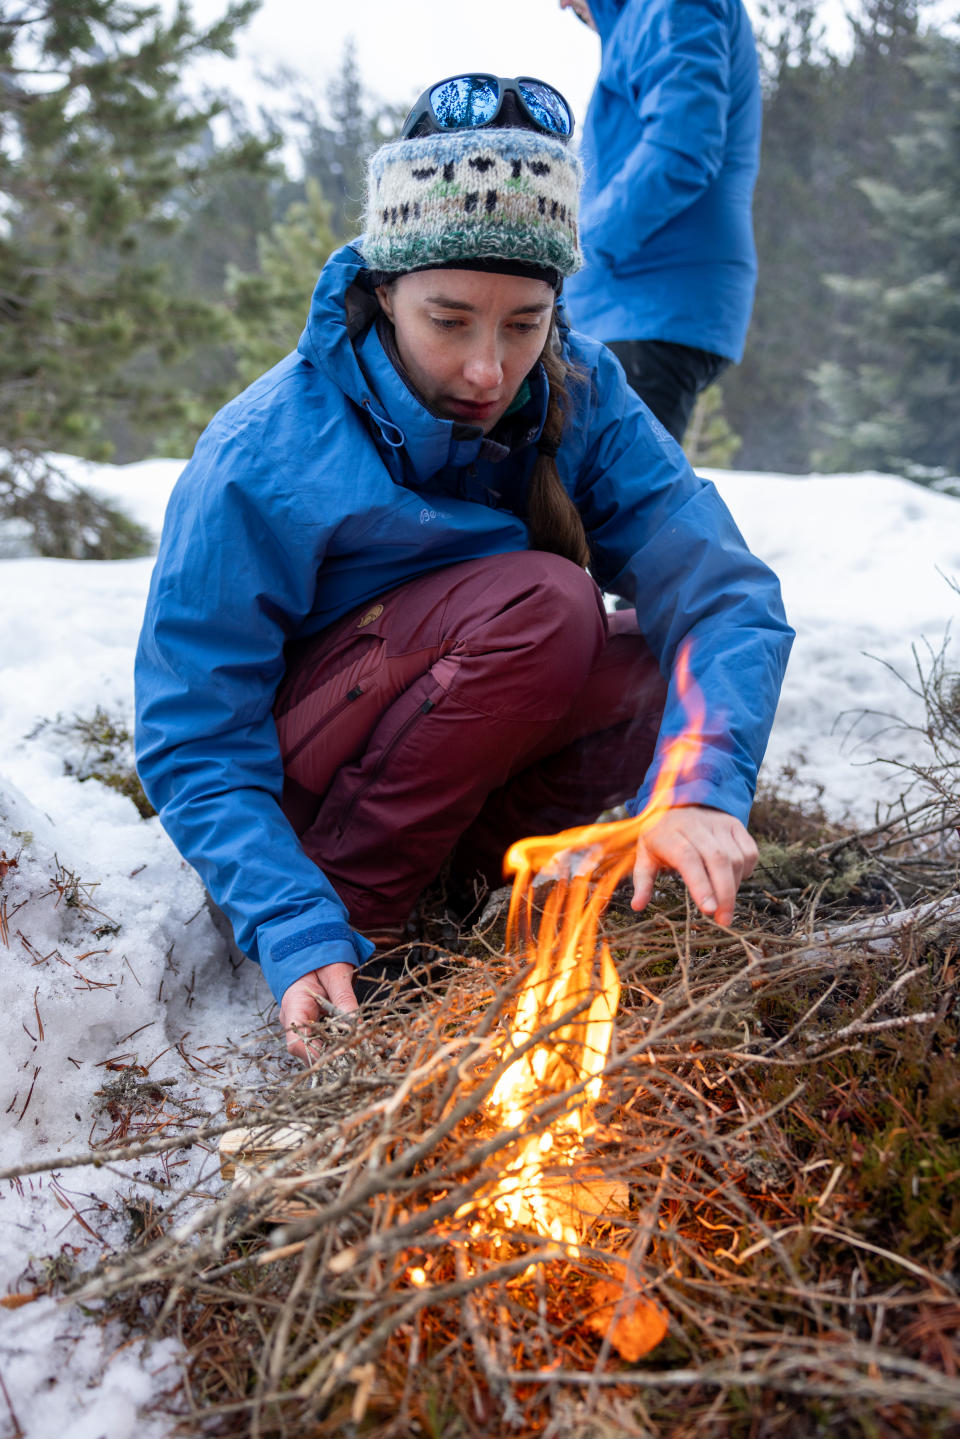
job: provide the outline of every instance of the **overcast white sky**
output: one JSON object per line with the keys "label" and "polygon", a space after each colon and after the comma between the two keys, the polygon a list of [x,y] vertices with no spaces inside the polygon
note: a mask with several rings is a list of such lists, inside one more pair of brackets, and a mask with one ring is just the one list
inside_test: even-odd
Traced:
{"label": "overcast white sky", "polygon": [[[359,63],[366,87],[381,98],[407,105],[432,81],[465,70],[483,70],[501,74],[529,74],[552,81],[567,97],[579,118],[583,115],[597,70],[600,41],[569,12],[560,13],[556,0],[483,0],[467,5],[454,0],[419,0],[412,4],[389,0],[264,0],[261,10],[242,35],[239,48],[244,70],[287,65],[316,82],[320,93],[337,67],[348,35],[356,40]],[[222,12],[225,0],[192,0],[195,18],[205,22]],[[236,66],[219,75],[236,87]]]}
{"label": "overcast white sky", "polygon": [[[270,71],[284,65],[315,81],[320,99],[338,65],[348,36],[355,38],[362,77],[369,92],[406,107],[432,81],[465,70],[482,70],[502,74],[529,74],[552,81],[568,98],[579,120],[585,110],[598,66],[600,41],[569,13],[560,13],[556,0],[484,0],[468,5],[452,0],[423,0],[407,5],[394,0],[264,0],[260,12],[240,36],[237,62],[215,69],[216,81],[249,98],[261,91],[250,79],[257,70]],[[192,8],[197,21],[208,22],[223,12],[226,0],[193,0]]]}
{"label": "overcast white sky", "polygon": [[[258,67],[268,70],[284,64],[315,81],[320,95],[337,67],[347,36],[354,35],[366,88],[382,98],[408,105],[432,81],[468,69],[509,75],[528,74],[551,81],[565,94],[581,122],[595,80],[599,57],[599,40],[568,11],[560,12],[557,0],[479,0],[469,5],[453,0],[422,0],[411,5],[392,0],[265,0],[260,11],[239,42],[242,64],[219,70],[219,79],[249,97],[252,92],[249,77]],[[822,11],[832,47],[844,46],[846,0],[824,0]],[[225,0],[193,0],[195,18],[207,22],[222,13]],[[956,0],[930,0],[931,12],[957,12]],[[756,22],[757,0],[745,0],[749,15]]]}

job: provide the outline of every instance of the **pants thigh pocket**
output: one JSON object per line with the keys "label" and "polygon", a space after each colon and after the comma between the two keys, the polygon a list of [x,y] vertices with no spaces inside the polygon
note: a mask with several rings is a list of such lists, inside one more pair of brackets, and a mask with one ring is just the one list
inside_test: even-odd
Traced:
{"label": "pants thigh pocket", "polygon": [[350,651],[346,664],[337,667],[332,675],[326,673],[322,661],[312,667],[312,685],[301,688],[299,700],[275,718],[284,772],[300,785],[316,794],[322,794],[329,786],[338,767],[360,751],[379,717],[380,707],[376,677],[383,661],[383,646],[377,636],[370,636]]}

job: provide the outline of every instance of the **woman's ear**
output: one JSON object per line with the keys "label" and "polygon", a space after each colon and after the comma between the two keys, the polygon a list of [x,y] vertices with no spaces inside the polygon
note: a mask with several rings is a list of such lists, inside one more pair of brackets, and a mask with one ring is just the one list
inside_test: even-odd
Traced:
{"label": "woman's ear", "polygon": [[394,317],[389,287],[384,285],[380,285],[375,288],[375,293],[382,309],[388,320],[393,323]]}

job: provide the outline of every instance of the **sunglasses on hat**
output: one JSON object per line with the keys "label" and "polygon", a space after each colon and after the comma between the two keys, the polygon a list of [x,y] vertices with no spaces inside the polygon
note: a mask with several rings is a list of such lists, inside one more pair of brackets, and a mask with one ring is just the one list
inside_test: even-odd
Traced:
{"label": "sunglasses on hat", "polygon": [[447,78],[424,91],[410,111],[402,128],[401,137],[406,138],[493,125],[501,114],[508,96],[512,97],[524,117],[534,128],[563,140],[569,139],[574,130],[574,118],[567,101],[553,86],[531,77],[506,78],[488,74],[466,74]]}

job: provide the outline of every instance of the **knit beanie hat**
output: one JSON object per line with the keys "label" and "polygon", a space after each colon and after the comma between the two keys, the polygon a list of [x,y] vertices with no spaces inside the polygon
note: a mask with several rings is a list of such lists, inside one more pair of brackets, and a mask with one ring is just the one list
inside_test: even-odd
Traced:
{"label": "knit beanie hat", "polygon": [[484,269],[530,267],[568,277],[583,265],[578,243],[577,212],[581,173],[579,160],[562,141],[530,129],[485,127],[424,136],[388,143],[375,152],[370,161],[362,253],[371,270],[394,273],[440,266],[453,267],[459,262],[485,262]]}

